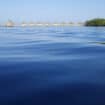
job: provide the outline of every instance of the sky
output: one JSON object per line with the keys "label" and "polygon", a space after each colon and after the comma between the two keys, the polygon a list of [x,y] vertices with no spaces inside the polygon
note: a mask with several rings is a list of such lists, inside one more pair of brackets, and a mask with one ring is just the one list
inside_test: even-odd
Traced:
{"label": "sky", "polygon": [[29,21],[29,22],[32,21],[51,22],[59,22],[66,21],[64,22],[73,21],[82,21],[80,22],[94,18],[105,18],[105,0],[0,0],[0,22],[3,22],[8,20],[9,19],[16,21],[14,22]]}

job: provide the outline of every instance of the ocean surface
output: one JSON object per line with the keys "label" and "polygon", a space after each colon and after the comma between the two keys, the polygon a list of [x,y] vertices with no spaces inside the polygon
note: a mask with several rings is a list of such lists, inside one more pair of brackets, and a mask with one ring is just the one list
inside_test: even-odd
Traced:
{"label": "ocean surface", "polygon": [[12,28],[0,27],[0,105],[105,105],[105,45],[101,43],[105,41],[105,27],[32,27],[34,28],[28,27],[14,27]]}

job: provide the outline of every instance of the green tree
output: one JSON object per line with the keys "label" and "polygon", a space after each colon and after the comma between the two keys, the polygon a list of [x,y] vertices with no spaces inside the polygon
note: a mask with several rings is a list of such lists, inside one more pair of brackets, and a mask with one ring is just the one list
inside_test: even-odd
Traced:
{"label": "green tree", "polygon": [[85,26],[105,26],[105,19],[104,19],[96,18],[98,19],[94,19],[87,21],[86,20]]}

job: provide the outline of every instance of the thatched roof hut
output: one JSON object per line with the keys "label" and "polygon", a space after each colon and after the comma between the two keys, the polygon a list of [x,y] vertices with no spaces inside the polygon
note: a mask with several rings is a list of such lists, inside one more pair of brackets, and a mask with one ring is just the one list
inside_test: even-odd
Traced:
{"label": "thatched roof hut", "polygon": [[7,27],[11,27],[15,26],[15,24],[12,20],[8,20],[6,24],[4,25]]}
{"label": "thatched roof hut", "polygon": [[22,22],[21,25],[23,27],[28,26],[28,24],[26,22]]}

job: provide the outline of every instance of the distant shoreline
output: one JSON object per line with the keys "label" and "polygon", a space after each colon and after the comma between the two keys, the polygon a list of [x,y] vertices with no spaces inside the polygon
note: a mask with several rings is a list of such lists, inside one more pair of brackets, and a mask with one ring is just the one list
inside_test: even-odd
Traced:
{"label": "distant shoreline", "polygon": [[26,22],[16,23],[11,20],[9,20],[4,24],[0,25],[2,27],[60,27],[71,26],[69,27],[76,26],[87,26],[85,27],[89,26],[92,27],[96,26],[97,27],[101,27],[101,26],[105,27],[105,19],[101,18],[94,18],[96,19],[92,19],[85,22],[76,22],[78,23],[74,22],[52,22],[54,23],[46,22]]}
{"label": "distant shoreline", "polygon": [[84,23],[80,22],[76,23],[72,22],[55,22],[51,23],[47,22],[26,22],[16,23],[11,20],[8,20],[7,22],[1,25],[0,26],[9,27],[17,27],[15,26],[24,27],[30,27],[43,26],[49,27],[52,26],[57,26],[55,27],[60,26],[84,26]]}

